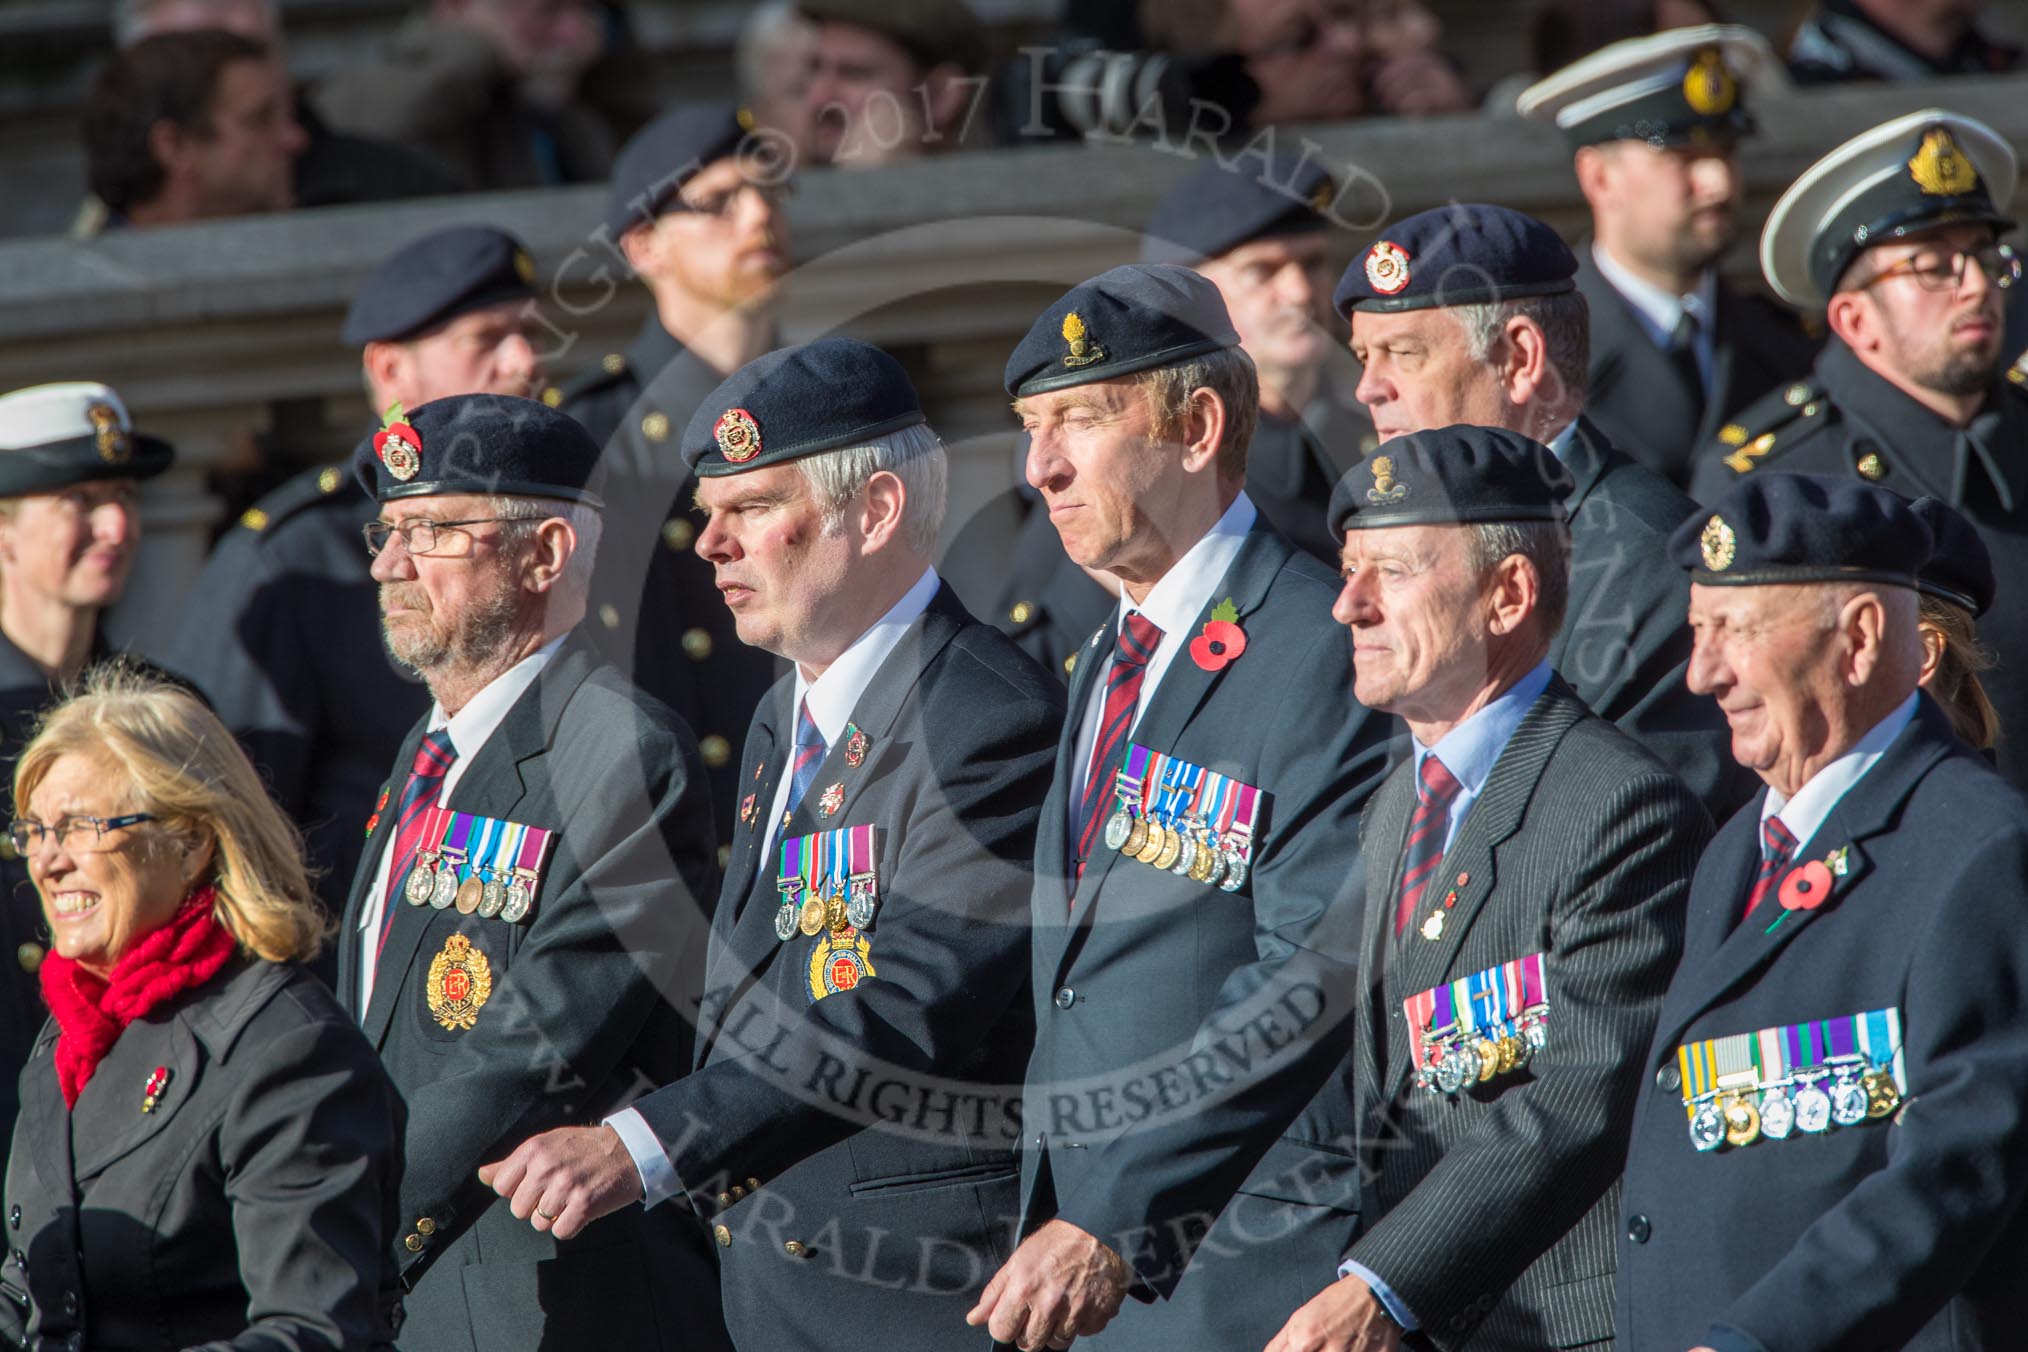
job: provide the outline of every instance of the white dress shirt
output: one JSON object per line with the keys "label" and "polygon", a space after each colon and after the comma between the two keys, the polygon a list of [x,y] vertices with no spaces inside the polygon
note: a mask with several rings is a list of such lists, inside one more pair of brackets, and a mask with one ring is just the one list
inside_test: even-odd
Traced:
{"label": "white dress shirt", "polygon": [[[438,804],[446,804],[469,763],[495,732],[512,706],[536,681],[564,643],[561,635],[500,675],[473,697],[457,715],[447,717],[439,704],[432,705],[427,727],[431,733],[448,727],[455,757],[439,788]],[[379,933],[398,831],[389,831],[377,865],[373,883],[364,900],[360,921],[359,1004],[362,1022],[371,1000],[376,968],[375,940]],[[406,786],[407,767],[400,770],[401,784]]]}
{"label": "white dress shirt", "polygon": [[[1120,599],[1119,628],[1137,610],[1162,630],[1162,637],[1146,669],[1133,722],[1135,728],[1171,664],[1196,636],[1193,630],[1198,618],[1229,571],[1259,514],[1243,490],[1217,521],[1151,588],[1144,602],[1137,607],[1123,594]],[[1075,747],[1067,806],[1072,847],[1085,825],[1082,807],[1092,751],[1102,717],[1106,685],[1114,656],[1110,651],[1104,654],[1105,663],[1091,687]]]}
{"label": "white dress shirt", "polygon": [[[828,747],[835,746],[864,692],[911,625],[921,616],[942,586],[938,573],[930,567],[879,620],[869,628],[812,683],[797,669],[790,727],[785,730],[787,753],[784,769],[792,762],[797,712],[807,700],[810,715]],[[682,1186],[661,1143],[642,1115],[629,1105],[603,1120],[620,1138],[640,1174],[646,1207],[655,1205],[678,1193]],[[779,784],[770,809],[768,843],[761,856],[764,860],[772,854],[774,837],[785,821],[792,776],[786,772],[779,775]]]}

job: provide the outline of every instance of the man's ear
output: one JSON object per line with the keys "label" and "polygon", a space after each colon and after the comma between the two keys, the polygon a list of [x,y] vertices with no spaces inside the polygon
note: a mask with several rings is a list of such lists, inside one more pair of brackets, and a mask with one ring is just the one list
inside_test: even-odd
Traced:
{"label": "man's ear", "polygon": [[661,249],[656,221],[633,224],[619,236],[618,246],[627,263],[637,274],[647,275],[659,265]]}
{"label": "man's ear", "polygon": [[1826,324],[1833,335],[1855,351],[1871,350],[1877,343],[1874,315],[1861,293],[1855,290],[1846,290],[1832,294],[1827,305]]}
{"label": "man's ear", "polygon": [[864,552],[870,554],[887,547],[900,536],[906,511],[907,489],[903,481],[892,472],[880,471],[870,477],[863,492],[864,502],[860,510],[860,530]]}
{"label": "man's ear", "polygon": [[1209,387],[1199,387],[1189,393],[1182,428],[1182,440],[1185,447],[1183,466],[1189,472],[1199,472],[1213,465],[1224,440],[1227,426],[1227,412],[1219,395]]}
{"label": "man's ear", "polygon": [[1539,609],[1541,602],[1541,581],[1532,561],[1520,554],[1512,554],[1503,559],[1494,567],[1486,592],[1489,630],[1496,635],[1509,635],[1519,630]]}
{"label": "man's ear", "polygon": [[165,178],[174,178],[179,171],[184,160],[189,138],[182,129],[169,119],[163,118],[154,122],[147,131],[146,141],[150,156],[164,173]]}
{"label": "man's ear", "polygon": [[533,533],[528,553],[523,565],[523,579],[528,590],[536,594],[546,594],[558,584],[579,544],[574,530],[565,518],[551,517],[540,522]]}
{"label": "man's ear", "polygon": [[1869,681],[1886,656],[1885,643],[1889,620],[1887,609],[1880,596],[1871,592],[1863,592],[1848,599],[1840,609],[1837,629],[1847,640],[1850,650],[1844,680],[1856,689]]}

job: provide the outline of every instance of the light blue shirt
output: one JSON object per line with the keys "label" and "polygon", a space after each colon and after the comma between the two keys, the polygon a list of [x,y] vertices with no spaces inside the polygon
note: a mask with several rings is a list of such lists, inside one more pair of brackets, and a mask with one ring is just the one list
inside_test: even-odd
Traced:
{"label": "light blue shirt", "polygon": [[[1449,808],[1443,848],[1447,851],[1502,753],[1530,709],[1546,689],[1552,673],[1546,658],[1499,696],[1449,731],[1433,748],[1414,743],[1414,769],[1419,785],[1424,760],[1433,754],[1461,785]],[[1338,1276],[1358,1276],[1372,1291],[1390,1317],[1406,1331],[1417,1331],[1420,1325],[1406,1305],[1378,1274],[1349,1257],[1340,1264]]]}

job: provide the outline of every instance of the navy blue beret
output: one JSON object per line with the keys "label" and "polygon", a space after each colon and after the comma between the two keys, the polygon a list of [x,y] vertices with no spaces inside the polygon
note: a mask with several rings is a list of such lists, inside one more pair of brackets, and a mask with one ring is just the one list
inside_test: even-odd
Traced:
{"label": "navy blue beret", "polygon": [[1556,455],[1540,442],[1506,429],[1458,425],[1393,437],[1345,474],[1334,488],[1326,515],[1334,537],[1348,530],[1406,526],[1565,520],[1563,504],[1573,480]]}
{"label": "navy blue beret", "polygon": [[685,429],[679,451],[686,465],[699,477],[717,477],[765,467],[826,451],[862,446],[891,433],[926,421],[916,390],[898,361],[878,348],[856,340],[834,337],[779,350],[748,363],[719,385],[698,408]]}
{"label": "navy blue beret", "polygon": [[601,447],[575,419],[538,401],[482,392],[441,398],[405,414],[398,404],[389,410],[383,428],[360,443],[353,454],[354,475],[370,495],[382,501],[433,495],[466,494],[548,497],[604,507],[596,487]]}
{"label": "navy blue beret", "polygon": [[355,294],[340,333],[345,345],[357,347],[369,342],[401,340],[485,306],[535,298],[536,271],[528,250],[515,236],[491,226],[467,225],[438,230],[404,246],[373,271]]}
{"label": "navy blue beret", "polygon": [[1157,206],[1145,229],[1141,261],[1191,265],[1259,239],[1324,230],[1339,187],[1325,167],[1310,156],[1279,151],[1264,157],[1243,157],[1228,164],[1216,158],[1177,184]]}
{"label": "navy blue beret", "polygon": [[1933,538],[1933,554],[1920,568],[1915,581],[1919,592],[1956,605],[1976,617],[1984,614],[1996,596],[1996,581],[1990,553],[1982,537],[1967,518],[1938,499],[1926,497],[1911,502],[1911,509],[1930,530]]}
{"label": "navy blue beret", "polygon": [[614,241],[634,226],[652,222],[689,179],[714,162],[740,152],[752,126],[750,116],[729,102],[685,103],[663,112],[636,132],[618,153],[609,182],[608,227]]}
{"label": "navy blue beret", "polygon": [[1068,387],[1105,381],[1238,346],[1239,341],[1222,297],[1215,284],[1194,271],[1174,264],[1140,264],[1120,266],[1078,285],[1044,311],[1018,345],[1006,364],[1004,382],[1008,394],[1017,398]]}
{"label": "navy blue beret", "polygon": [[1747,475],[1714,504],[1709,514],[1692,517],[1676,530],[1669,543],[1670,557],[1700,585],[1755,585],[1836,582],[1867,582],[1913,588],[1934,547],[1930,529],[1905,499],[1889,490],[1851,478],[1771,472]]}
{"label": "navy blue beret", "polygon": [[1389,312],[1495,302],[1574,291],[1577,257],[1550,226],[1524,213],[1496,205],[1454,204],[1419,213],[1391,226],[1346,269],[1333,295],[1336,310],[1347,317],[1355,310]]}

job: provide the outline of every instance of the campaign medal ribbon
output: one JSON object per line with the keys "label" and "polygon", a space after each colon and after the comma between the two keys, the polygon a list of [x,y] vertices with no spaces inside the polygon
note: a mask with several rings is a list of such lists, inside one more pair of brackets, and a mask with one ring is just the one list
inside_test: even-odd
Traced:
{"label": "campaign medal ribbon", "polygon": [[1145,747],[1130,744],[1123,766],[1116,777],[1115,792],[1120,806],[1108,820],[1105,832],[1106,843],[1123,855],[1136,855],[1146,840],[1150,825],[1143,809],[1144,795],[1152,753]]}
{"label": "campaign medal ribbon", "polygon": [[806,837],[784,838],[780,843],[777,884],[781,899],[774,922],[775,933],[780,941],[787,942],[796,934],[798,925],[798,900],[805,886],[802,868],[802,850]]}
{"label": "campaign medal ribbon", "polygon": [[1223,891],[1236,892],[1244,885],[1249,872],[1251,851],[1260,804],[1260,790],[1252,785],[1238,784],[1231,819],[1221,835],[1225,858],[1225,876],[1218,885]]}
{"label": "campaign medal ribbon", "polygon": [[1700,1152],[1750,1145],[1760,1138],[1785,1139],[1795,1131],[1816,1134],[1885,1117],[1896,1110],[1909,1093],[1899,1009],[1884,1009],[1683,1044],[1676,1058],[1692,1145]]}
{"label": "campaign medal ribbon", "polygon": [[528,916],[541,878],[541,873],[554,833],[547,829],[523,825],[521,837],[512,854],[511,878],[503,902],[500,918],[511,924],[519,923]]}
{"label": "campaign medal ribbon", "polygon": [[1168,865],[1170,873],[1188,877],[1196,865],[1199,850],[1198,835],[1202,820],[1198,812],[1202,786],[1209,773],[1203,767],[1186,765],[1177,779],[1178,798],[1174,808],[1173,826],[1178,840],[1177,855]]}
{"label": "campaign medal ribbon", "polygon": [[1454,1094],[1466,1087],[1523,1069],[1547,1045],[1549,1008],[1541,953],[1495,966],[1408,997],[1403,1006],[1411,1038],[1417,1084],[1433,1093]]}
{"label": "campaign medal ribbon", "polygon": [[417,850],[404,883],[404,898],[411,906],[423,906],[434,898],[435,880],[445,809],[433,806],[426,809],[422,829],[417,841]]}
{"label": "campaign medal ribbon", "polygon": [[874,825],[867,823],[846,829],[848,874],[846,911],[849,924],[854,928],[863,931],[873,924],[878,904],[878,894],[874,848]]}
{"label": "campaign medal ribbon", "polygon": [[485,862],[481,869],[482,892],[477,914],[482,918],[492,919],[499,916],[504,908],[513,860],[517,855],[527,828],[523,825],[502,820],[483,848]]}

